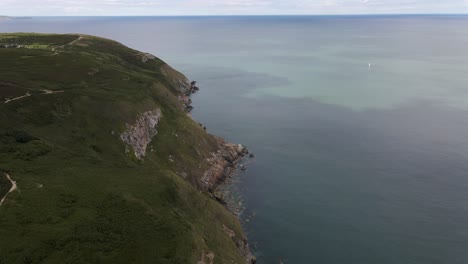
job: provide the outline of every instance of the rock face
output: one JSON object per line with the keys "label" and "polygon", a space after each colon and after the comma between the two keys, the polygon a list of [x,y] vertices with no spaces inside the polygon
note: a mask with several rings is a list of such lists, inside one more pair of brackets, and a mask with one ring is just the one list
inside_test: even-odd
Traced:
{"label": "rock face", "polygon": [[247,153],[247,149],[243,146],[238,144],[227,143],[224,139],[217,137],[219,147],[219,151],[211,153],[211,157],[207,159],[208,163],[211,164],[210,168],[206,171],[205,171],[201,180],[201,188],[206,191],[212,191],[235,169],[235,165],[240,159],[243,156]]}
{"label": "rock face", "polygon": [[[220,184],[236,169],[236,164],[249,152],[243,145],[229,143],[220,137],[216,137],[218,145],[218,150],[211,153],[207,161],[210,165],[199,181],[197,186],[199,190],[211,193],[213,198],[225,206],[224,197],[216,195],[215,189]],[[196,81],[191,82],[183,75],[169,66],[165,64],[161,69],[162,74],[169,77],[172,81],[171,85],[180,93],[178,99],[182,104],[186,112],[190,112],[192,109],[190,95],[199,90]],[[233,231],[224,226],[223,228],[226,233],[233,241],[236,245],[239,252],[245,259],[245,263],[250,264],[256,263],[256,259],[251,252],[246,237],[237,237]],[[207,263],[206,260],[213,261],[207,254],[205,259],[202,255],[202,260],[197,263]]]}
{"label": "rock face", "polygon": [[129,147],[133,150],[135,155],[138,159],[142,159],[145,157],[146,151],[148,145],[151,141],[153,137],[157,135],[157,126],[162,115],[160,108],[144,113],[139,117],[133,125],[126,124],[127,130],[120,135],[120,139]]}
{"label": "rock face", "polygon": [[192,101],[189,96],[185,95],[179,95],[178,98],[179,101],[182,102],[183,108],[184,106],[184,111],[188,113],[192,111],[193,110],[193,106],[191,105]]}
{"label": "rock face", "polygon": [[244,237],[236,242],[236,244],[241,255],[244,256],[245,260],[247,264],[255,264],[257,261],[256,257],[251,253],[250,248],[248,242],[248,240]]}
{"label": "rock face", "polygon": [[190,96],[198,91],[199,89],[196,85],[196,81],[192,81],[190,84],[190,87],[182,94],[178,96],[179,101],[181,101],[184,107],[184,110],[188,113],[189,113],[193,110],[193,106],[191,105],[192,101],[190,98]]}
{"label": "rock face", "polygon": [[[217,137],[219,147],[219,151],[211,153],[211,157],[206,160],[211,164],[209,169],[205,171],[203,176],[201,179],[201,185],[200,189],[211,192],[215,200],[224,205],[226,204],[223,196],[215,192],[216,187],[224,181],[235,169],[237,164],[248,152],[247,148],[239,144],[234,144],[226,142],[224,139]],[[237,237],[234,231],[223,225],[223,230],[235,243],[239,252],[245,259],[245,263],[250,264],[256,263],[256,257],[251,253],[248,241],[246,237]]]}
{"label": "rock face", "polygon": [[145,63],[149,60],[152,60],[156,58],[155,56],[149,53],[145,53],[143,54],[141,59],[143,63]]}

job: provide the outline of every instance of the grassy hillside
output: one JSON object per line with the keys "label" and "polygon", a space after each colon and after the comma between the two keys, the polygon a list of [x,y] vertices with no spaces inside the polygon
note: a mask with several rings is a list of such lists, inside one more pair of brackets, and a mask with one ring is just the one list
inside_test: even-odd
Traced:
{"label": "grassy hillside", "polygon": [[[185,114],[184,107],[178,99],[182,91],[183,76],[156,58],[145,59],[146,54],[128,48],[114,41],[88,36],[68,35],[0,34],[0,44],[16,44],[21,48],[0,48],[0,172],[6,172],[17,182],[18,190],[9,194],[0,209],[0,263],[198,263],[210,263],[214,255],[214,263],[246,263],[237,246],[243,237],[240,225],[233,215],[209,196],[196,188],[204,172],[209,168],[208,157],[219,148],[218,142]],[[162,117],[158,125],[158,134],[151,142],[145,158],[139,161],[118,136],[143,113],[154,109],[161,109]],[[2,173],[0,181],[0,199],[12,187]]]}

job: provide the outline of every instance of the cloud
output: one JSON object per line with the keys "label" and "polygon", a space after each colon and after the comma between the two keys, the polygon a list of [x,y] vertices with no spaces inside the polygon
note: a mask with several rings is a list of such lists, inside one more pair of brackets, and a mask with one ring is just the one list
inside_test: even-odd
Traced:
{"label": "cloud", "polygon": [[0,13],[7,15],[135,15],[212,15],[235,14],[239,15],[246,14],[367,14],[400,13],[468,13],[468,0],[338,0],[0,0]]}

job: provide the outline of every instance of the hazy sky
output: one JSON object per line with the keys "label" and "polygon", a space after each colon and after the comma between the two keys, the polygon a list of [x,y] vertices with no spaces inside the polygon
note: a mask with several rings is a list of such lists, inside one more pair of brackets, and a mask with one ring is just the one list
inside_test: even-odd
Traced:
{"label": "hazy sky", "polygon": [[402,13],[468,13],[468,0],[0,0],[0,14],[16,16],[63,15],[228,15],[277,14],[373,14]]}

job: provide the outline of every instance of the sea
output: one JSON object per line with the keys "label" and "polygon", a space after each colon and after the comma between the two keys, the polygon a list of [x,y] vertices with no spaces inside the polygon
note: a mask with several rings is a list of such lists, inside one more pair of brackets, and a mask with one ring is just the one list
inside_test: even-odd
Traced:
{"label": "sea", "polygon": [[193,117],[205,125],[209,132],[247,146],[256,156],[245,163],[246,170],[239,173],[232,186],[239,194],[240,216],[253,251],[260,264],[280,263],[319,264],[409,264],[468,263],[468,15],[370,15],[366,16],[256,16],[196,17],[34,17],[30,19],[0,21],[0,32],[84,33],[115,39],[133,48],[154,54],[198,82],[201,89],[193,98],[194,106]]}

